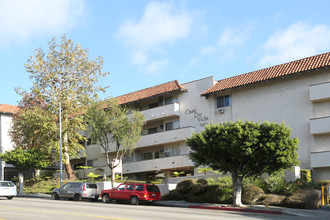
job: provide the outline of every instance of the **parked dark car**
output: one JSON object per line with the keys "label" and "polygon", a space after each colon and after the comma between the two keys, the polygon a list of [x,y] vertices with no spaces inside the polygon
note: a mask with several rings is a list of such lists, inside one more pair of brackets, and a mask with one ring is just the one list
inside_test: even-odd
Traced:
{"label": "parked dark car", "polygon": [[97,184],[92,183],[74,182],[68,182],[60,188],[57,188],[52,191],[51,195],[54,200],[58,200],[61,198],[67,198],[71,200],[80,201],[83,199],[89,199],[93,201],[97,201],[99,196],[97,185]]}
{"label": "parked dark car", "polygon": [[142,202],[152,203],[156,201],[161,200],[161,194],[158,186],[153,184],[141,183],[124,183],[113,189],[102,190],[100,196],[101,197],[103,202],[107,203],[111,201],[113,199],[120,203],[125,201],[129,201],[132,205],[137,205],[141,203]]}

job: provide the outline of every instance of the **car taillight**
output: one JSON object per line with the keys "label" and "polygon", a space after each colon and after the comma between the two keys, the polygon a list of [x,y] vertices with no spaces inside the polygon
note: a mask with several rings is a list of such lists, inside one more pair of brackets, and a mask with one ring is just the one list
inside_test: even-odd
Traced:
{"label": "car taillight", "polygon": [[82,188],[83,191],[87,190],[86,189],[86,184],[84,184]]}

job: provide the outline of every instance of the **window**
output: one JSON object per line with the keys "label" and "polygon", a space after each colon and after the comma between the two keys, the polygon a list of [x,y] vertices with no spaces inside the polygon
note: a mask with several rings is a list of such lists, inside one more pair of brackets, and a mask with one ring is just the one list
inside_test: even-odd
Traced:
{"label": "window", "polygon": [[144,186],[142,185],[136,185],[135,188],[136,191],[143,191],[144,190]]}
{"label": "window", "polygon": [[149,109],[155,108],[159,106],[159,103],[157,102],[155,103],[149,104]]}
{"label": "window", "polygon": [[142,156],[142,160],[146,160],[153,159],[153,152],[149,152],[147,153],[143,153]]}
{"label": "window", "polygon": [[177,96],[170,96],[172,97],[168,97],[164,99],[164,104],[167,105],[175,103],[178,103]]}
{"label": "window", "polygon": [[97,165],[98,160],[87,160],[87,166],[92,167],[96,167]]}
{"label": "window", "polygon": [[116,189],[121,190],[125,190],[125,184],[118,186],[118,188]]}
{"label": "window", "polygon": [[180,148],[178,147],[170,147],[168,148],[167,148],[165,153],[163,154],[166,156],[175,156],[180,155]]}
{"label": "window", "polygon": [[181,126],[179,126],[179,121],[175,121],[171,122],[165,123],[165,129],[166,131],[171,130],[177,129]]}
{"label": "window", "polygon": [[149,128],[148,130],[148,134],[152,134],[157,133],[157,129],[158,131],[157,127],[153,127],[155,128]]}
{"label": "window", "polygon": [[155,152],[150,152],[142,153],[142,160],[144,160],[155,159],[160,158],[160,152],[158,151],[153,151]]}
{"label": "window", "polygon": [[128,162],[132,162],[134,158],[133,159],[133,154],[131,153],[127,153],[129,154],[125,154],[123,158],[123,163]]}
{"label": "window", "polygon": [[127,185],[126,191],[127,190],[131,190],[131,192],[134,188],[134,185]]}
{"label": "window", "polygon": [[157,187],[159,186],[153,185],[147,185],[147,191],[150,192],[160,192],[159,188]]}
{"label": "window", "polygon": [[231,106],[232,104],[231,96],[229,95],[225,95],[227,96],[223,96],[217,97],[217,108],[228,107],[226,106]]}

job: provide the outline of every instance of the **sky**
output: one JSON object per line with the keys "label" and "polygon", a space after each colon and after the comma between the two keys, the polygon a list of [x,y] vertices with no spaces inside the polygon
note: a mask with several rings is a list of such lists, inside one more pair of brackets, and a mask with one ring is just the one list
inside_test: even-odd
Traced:
{"label": "sky", "polygon": [[101,86],[109,86],[105,94],[101,94],[100,98],[114,97],[178,79],[181,84],[206,77],[213,76],[218,80],[306,57],[330,51],[330,0],[279,0],[273,1],[241,0],[183,0],[161,1],[137,0],[0,0],[0,104],[8,104],[17,105],[21,98],[14,89],[20,87],[28,91],[34,85],[24,65],[37,48],[41,48],[47,53],[49,41],[55,37],[59,43],[63,34],[90,51],[89,55],[93,60],[102,55],[104,60],[103,71],[111,73],[101,81]]}

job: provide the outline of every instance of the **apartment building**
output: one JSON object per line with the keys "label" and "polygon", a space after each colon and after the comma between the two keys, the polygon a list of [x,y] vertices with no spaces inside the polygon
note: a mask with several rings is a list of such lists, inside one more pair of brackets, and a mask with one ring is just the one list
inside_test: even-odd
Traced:
{"label": "apartment building", "polygon": [[[301,168],[312,169],[314,179],[330,179],[330,72],[328,68],[330,64],[330,53],[326,53],[235,76],[217,81],[210,77],[182,84],[177,81],[173,81],[117,97],[121,104],[127,107],[140,109],[147,119],[143,130],[141,139],[137,144],[134,154],[126,157],[123,161],[122,168],[123,174],[131,178],[142,179],[155,178],[159,175],[169,177],[173,171],[184,172],[184,175],[196,175],[197,173],[192,161],[188,157],[190,148],[185,145],[185,138],[190,137],[193,132],[200,132],[206,124],[212,122],[223,123],[230,120],[234,121],[239,120],[266,121],[284,123],[292,128],[292,137],[299,137],[299,148],[298,152]],[[109,176],[110,170],[106,167],[104,152],[96,146],[90,145],[86,147],[87,159],[87,164],[99,169],[101,174],[105,173]]]}
{"label": "apartment building", "polygon": [[329,68],[330,62],[330,52],[318,55],[256,71],[221,80],[201,94],[209,100],[208,107],[214,110],[211,120],[220,123],[226,121],[236,121],[237,119],[257,121],[284,122],[292,129],[292,137],[298,137],[299,141],[299,148],[298,152],[301,168],[306,169],[313,169],[313,179],[330,179],[330,72]]}
{"label": "apartment building", "polygon": [[[159,175],[169,177],[173,171],[184,172],[184,175],[194,175],[194,167],[193,163],[188,156],[190,149],[185,144],[185,139],[191,136],[193,132],[200,132],[204,125],[210,121],[205,115],[209,111],[206,107],[201,111],[196,110],[201,106],[205,106],[208,101],[204,98],[200,98],[200,94],[214,84],[213,76],[208,78],[202,79],[187,83],[181,85],[178,81],[173,81],[121,96],[116,97],[122,105],[128,108],[139,109],[145,117],[145,125],[142,132],[142,136],[135,149],[134,153],[124,158],[122,165],[122,171],[124,175],[134,179],[155,179]],[[87,161],[87,165],[95,167],[108,175],[110,174],[110,169],[106,166],[105,155],[103,149],[96,145],[89,145],[86,147]],[[114,151],[110,149],[110,157]]]}
{"label": "apartment building", "polygon": [[[18,107],[13,105],[4,104],[0,104],[0,152],[3,153],[7,151],[9,151],[13,149],[13,144],[9,135],[9,131],[12,123],[12,115],[18,111]],[[15,170],[14,166],[7,164],[4,161],[0,160],[0,180],[9,180],[15,175],[17,175],[17,171]]]}

